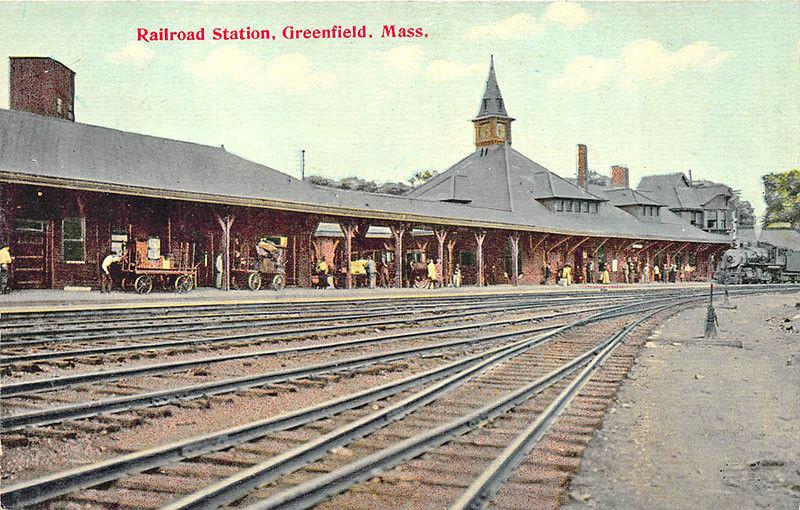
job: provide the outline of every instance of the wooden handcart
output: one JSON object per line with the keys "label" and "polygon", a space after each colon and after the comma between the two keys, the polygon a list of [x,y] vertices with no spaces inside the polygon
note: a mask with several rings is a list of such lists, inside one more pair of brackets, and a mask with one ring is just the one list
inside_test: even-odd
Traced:
{"label": "wooden handcart", "polygon": [[136,250],[121,262],[122,288],[131,288],[140,294],[149,294],[156,286],[166,290],[173,290],[179,293],[185,293],[193,290],[196,285],[199,264],[195,265],[189,260],[188,251],[179,248],[174,257],[164,257],[159,254],[157,258],[153,256],[153,237],[147,241],[136,241]]}
{"label": "wooden handcart", "polygon": [[285,286],[285,270],[286,258],[285,254],[287,237],[268,237],[260,240],[256,245],[257,258],[240,258],[231,269],[231,287],[239,289],[248,288],[253,291],[260,290],[266,282],[269,288],[276,291],[282,290]]}

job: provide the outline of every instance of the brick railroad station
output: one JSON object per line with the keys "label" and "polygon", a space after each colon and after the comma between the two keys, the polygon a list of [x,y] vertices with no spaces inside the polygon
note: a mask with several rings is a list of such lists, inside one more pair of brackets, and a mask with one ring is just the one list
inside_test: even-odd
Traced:
{"label": "brick railroad station", "polygon": [[[74,72],[51,58],[12,57],[10,69],[11,110],[0,110],[0,181],[2,185],[0,232],[16,257],[11,284],[16,288],[99,287],[101,260],[112,250],[138,242],[159,250],[160,264],[192,267],[195,286],[215,286],[215,260],[222,254],[222,288],[230,288],[231,276],[241,259],[251,258],[259,239],[277,238],[285,251],[284,266],[287,285],[311,286],[316,262],[325,257],[337,275],[337,286],[349,287],[362,283],[353,277],[352,261],[369,255],[389,266],[393,286],[409,285],[409,264],[438,259],[444,284],[450,283],[457,264],[465,285],[542,284],[545,269],[571,265],[578,281],[583,281],[588,260],[608,269],[612,282],[623,280],[623,264],[634,259],[650,267],[677,264],[686,279],[708,279],[721,252],[729,246],[732,220],[727,212],[729,189],[703,189],[705,200],[688,200],[683,180],[643,182],[636,191],[629,187],[627,167],[615,166],[607,187],[587,183],[587,147],[578,144],[576,180],[563,179],[512,148],[512,118],[507,112],[492,64],[474,123],[475,151],[402,197],[320,187],[228,152],[223,148],[155,137],[74,122]],[[719,205],[712,222],[701,215],[704,202]],[[667,203],[674,193],[677,205]]]}

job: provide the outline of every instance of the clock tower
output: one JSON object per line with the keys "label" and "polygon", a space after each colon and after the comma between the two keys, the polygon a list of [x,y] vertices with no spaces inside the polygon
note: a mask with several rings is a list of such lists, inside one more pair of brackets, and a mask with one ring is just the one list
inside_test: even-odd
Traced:
{"label": "clock tower", "polygon": [[477,148],[493,145],[511,144],[511,123],[514,119],[507,115],[495,74],[492,55],[485,90],[477,116],[472,121],[475,128],[475,144]]}

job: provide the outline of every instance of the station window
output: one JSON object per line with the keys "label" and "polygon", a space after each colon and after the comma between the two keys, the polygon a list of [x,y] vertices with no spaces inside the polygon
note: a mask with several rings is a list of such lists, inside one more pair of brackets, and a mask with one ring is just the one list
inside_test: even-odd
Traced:
{"label": "station window", "polygon": [[581,204],[581,211],[587,213],[589,213],[589,202],[587,201],[583,201]]}
{"label": "station window", "polygon": [[459,257],[461,266],[474,266],[476,263],[476,255],[474,252],[466,251],[461,251]]}
{"label": "station window", "polygon": [[56,110],[59,114],[63,112],[63,102],[61,98],[57,96],[56,101]]}
{"label": "station window", "polygon": [[564,201],[562,200],[557,200],[555,203],[557,213],[558,212],[563,212],[564,210]]}
{"label": "station window", "polygon": [[86,227],[84,218],[67,218],[62,221],[62,253],[63,261],[69,263],[84,263],[86,258],[85,241],[85,237]]}
{"label": "station window", "polygon": [[25,232],[44,233],[44,222],[39,220],[25,219],[17,219],[14,223],[15,231],[20,232]]}

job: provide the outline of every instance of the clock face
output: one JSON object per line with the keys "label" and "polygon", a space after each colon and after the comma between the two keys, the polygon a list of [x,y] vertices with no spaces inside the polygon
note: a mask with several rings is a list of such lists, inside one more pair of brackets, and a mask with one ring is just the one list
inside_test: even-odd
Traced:
{"label": "clock face", "polygon": [[487,138],[490,134],[490,128],[489,124],[484,124],[479,127],[479,135],[481,139],[483,139]]}
{"label": "clock face", "polygon": [[497,136],[504,139],[506,135],[506,128],[505,124],[497,124]]}

